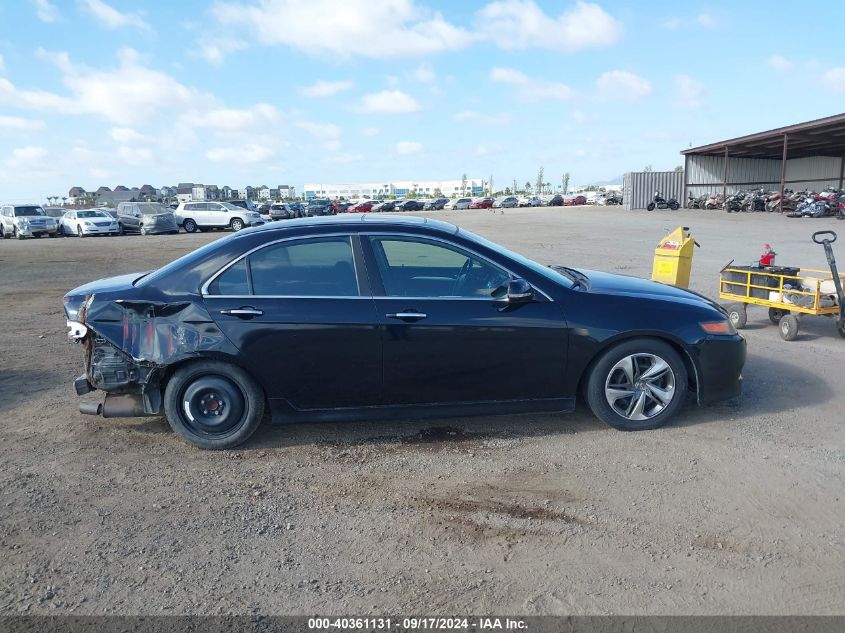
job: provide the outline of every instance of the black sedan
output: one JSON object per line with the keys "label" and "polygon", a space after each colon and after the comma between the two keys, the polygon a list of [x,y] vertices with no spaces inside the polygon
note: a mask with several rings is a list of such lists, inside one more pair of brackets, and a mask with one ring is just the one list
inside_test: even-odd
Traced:
{"label": "black sedan", "polygon": [[268,405],[274,421],[349,420],[380,417],[571,411],[582,393],[595,415],[621,430],[653,429],[672,419],[691,393],[700,404],[738,396],[746,349],[722,308],[698,294],[641,279],[560,266],[546,267],[452,225],[423,218],[366,214],[300,219],[244,230],[213,242],[157,270],[96,281],[70,291],[64,298],[71,338],[83,343],[86,372],[74,381],[78,395],[98,389],[106,392],[105,402],[82,402],[82,412],[117,417],[165,414],[173,429],[195,446],[216,449],[236,446],[253,435]]}

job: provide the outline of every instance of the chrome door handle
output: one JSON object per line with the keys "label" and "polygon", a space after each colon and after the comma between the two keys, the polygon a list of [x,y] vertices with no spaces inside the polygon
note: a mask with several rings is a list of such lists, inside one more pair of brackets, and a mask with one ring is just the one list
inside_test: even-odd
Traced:
{"label": "chrome door handle", "polygon": [[386,317],[394,319],[397,319],[411,322],[421,320],[427,318],[427,314],[413,311],[402,311],[404,312],[386,314]]}
{"label": "chrome door handle", "polygon": [[258,309],[252,308],[241,308],[237,309],[228,309],[220,310],[220,313],[224,315],[236,316],[242,318],[249,318],[263,315],[263,311]]}

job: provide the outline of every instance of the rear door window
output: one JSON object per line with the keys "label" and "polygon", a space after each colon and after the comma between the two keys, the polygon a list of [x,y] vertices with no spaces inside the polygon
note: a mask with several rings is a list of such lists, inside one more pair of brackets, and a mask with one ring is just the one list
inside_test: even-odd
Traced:
{"label": "rear door window", "polygon": [[359,295],[351,242],[349,236],[338,236],[287,241],[269,245],[236,262],[217,277],[208,285],[208,294],[221,296],[232,295],[250,295],[281,297],[353,297]]}

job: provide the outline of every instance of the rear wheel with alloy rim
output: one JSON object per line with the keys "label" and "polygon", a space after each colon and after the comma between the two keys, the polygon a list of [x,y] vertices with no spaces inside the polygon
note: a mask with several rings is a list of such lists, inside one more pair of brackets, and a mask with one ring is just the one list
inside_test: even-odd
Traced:
{"label": "rear wheel with alloy rim", "polygon": [[244,223],[241,219],[237,218],[235,218],[231,221],[230,225],[233,231],[239,231],[243,229],[244,227]]}
{"label": "rear wheel with alloy rim", "polygon": [[187,233],[192,233],[196,231],[198,227],[194,220],[190,219],[186,219],[183,223],[183,227]]}
{"label": "rear wheel with alloy rim", "polygon": [[628,431],[658,428],[670,420],[684,403],[687,391],[687,371],[679,354],[667,343],[653,339],[636,339],[624,342],[608,350],[595,362],[588,377],[586,388],[587,401],[595,415],[615,428]]}
{"label": "rear wheel with alloy rim", "polygon": [[238,367],[221,361],[211,360],[201,360],[184,365],[176,371],[168,383],[164,395],[164,405],[166,417],[173,430],[190,443],[200,448],[213,449],[224,449],[236,446],[246,441],[260,425],[264,410],[264,394],[253,378]]}

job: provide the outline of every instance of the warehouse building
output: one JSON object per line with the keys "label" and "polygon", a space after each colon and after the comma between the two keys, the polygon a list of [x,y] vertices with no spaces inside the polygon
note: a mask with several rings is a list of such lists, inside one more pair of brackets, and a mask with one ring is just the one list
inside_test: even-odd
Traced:
{"label": "warehouse building", "polygon": [[716,192],[726,195],[736,191],[762,187],[768,190],[799,190],[807,188],[819,191],[831,186],[842,190],[845,173],[845,113],[684,150],[685,159],[683,201],[690,192],[694,196]]}
{"label": "warehouse building", "polygon": [[734,192],[760,188],[783,191],[783,189],[820,191],[828,187],[843,188],[845,173],[845,113],[722,141],[683,150],[684,160],[684,172],[634,172],[626,174],[623,191],[625,208],[630,209],[644,208],[657,190],[667,198],[674,195],[683,206],[689,194],[695,197],[706,194],[719,193],[726,197]]}

